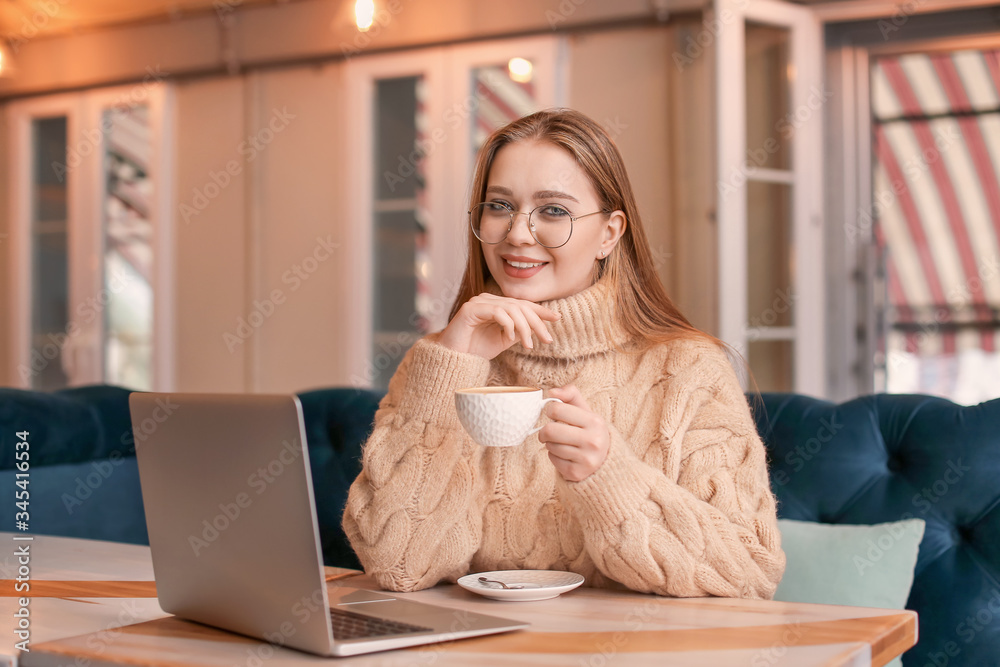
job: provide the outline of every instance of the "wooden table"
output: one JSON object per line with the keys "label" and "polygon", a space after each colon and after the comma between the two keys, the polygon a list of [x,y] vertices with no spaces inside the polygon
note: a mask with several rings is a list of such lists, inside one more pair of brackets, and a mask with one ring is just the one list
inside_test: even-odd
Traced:
{"label": "wooden table", "polygon": [[[581,588],[553,600],[520,603],[490,601],[448,584],[402,597],[531,622],[529,630],[338,660],[342,665],[512,665],[571,665],[575,667],[604,667],[608,665],[747,665],[751,667],[859,665],[882,665],[916,643],[917,618],[915,612],[716,598],[676,599],[626,592]],[[315,662],[321,658],[180,620],[164,614],[157,604],[148,547],[39,536],[31,544],[31,652],[16,652],[11,631],[0,634],[0,654],[24,667],[55,665],[86,667],[103,664],[198,665],[255,667]],[[0,616],[10,620],[18,604],[13,589],[17,559],[4,555],[0,562]],[[351,586],[377,588],[368,577],[350,570],[327,572]],[[0,533],[0,541],[13,545],[11,533]]]}

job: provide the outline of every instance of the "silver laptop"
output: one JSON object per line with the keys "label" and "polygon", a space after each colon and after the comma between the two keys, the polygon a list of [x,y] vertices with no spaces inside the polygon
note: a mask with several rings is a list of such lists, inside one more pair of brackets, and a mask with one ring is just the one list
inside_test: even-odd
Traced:
{"label": "silver laptop", "polygon": [[526,623],[396,598],[393,594],[346,587],[325,579],[301,405],[296,396],[132,393],[130,403],[139,472],[159,603],[163,610],[180,617],[320,655],[345,656],[527,628]]}

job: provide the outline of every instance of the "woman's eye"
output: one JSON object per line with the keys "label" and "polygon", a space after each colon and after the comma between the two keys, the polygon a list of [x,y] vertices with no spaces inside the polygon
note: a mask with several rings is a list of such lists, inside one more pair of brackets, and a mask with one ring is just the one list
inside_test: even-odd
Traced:
{"label": "woman's eye", "polygon": [[569,211],[568,211],[560,206],[546,206],[542,208],[541,213],[548,217],[558,217],[569,216]]}
{"label": "woman's eye", "polygon": [[512,209],[510,205],[505,202],[499,201],[492,202],[486,202],[485,208],[491,212],[505,212],[509,213]]}

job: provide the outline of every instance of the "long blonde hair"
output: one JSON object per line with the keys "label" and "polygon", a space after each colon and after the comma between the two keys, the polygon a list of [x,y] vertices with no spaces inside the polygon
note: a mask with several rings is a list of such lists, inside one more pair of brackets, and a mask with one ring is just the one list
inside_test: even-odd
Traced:
{"label": "long blonde hair", "polygon": [[[609,255],[598,262],[597,280],[607,283],[614,297],[620,326],[633,338],[652,344],[683,338],[699,338],[709,340],[726,349],[722,342],[694,327],[677,308],[668,296],[657,273],[624,162],[614,142],[602,127],[580,112],[569,109],[555,109],[537,112],[516,120],[492,133],[479,152],[472,184],[469,209],[484,200],[490,170],[498,150],[507,144],[527,140],[547,141],[568,151],[588,176],[596,191],[603,212],[608,213],[619,210],[625,214],[626,226],[624,233]],[[485,290],[486,281],[490,276],[480,244],[469,226],[467,232],[469,252],[464,274],[448,320],[453,318],[464,303]]]}

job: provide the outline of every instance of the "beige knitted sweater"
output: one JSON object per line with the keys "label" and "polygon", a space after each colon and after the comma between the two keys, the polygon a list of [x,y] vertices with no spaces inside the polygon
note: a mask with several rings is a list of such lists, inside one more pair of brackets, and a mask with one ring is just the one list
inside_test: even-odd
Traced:
{"label": "beige knitted sweater", "polygon": [[[366,571],[388,590],[418,590],[471,572],[504,569],[558,569],[581,573],[593,587],[623,585],[633,590],[682,597],[709,596],[771,598],[786,564],[776,523],[776,505],[769,486],[764,450],[739,383],[723,352],[707,342],[680,341],[639,351],[613,321],[607,287],[599,283],[575,295],[543,304],[563,315],[550,329],[555,342],[528,349],[517,343],[491,361],[444,347],[434,333],[418,341],[403,359],[376,414],[374,429],[363,450],[363,470],[351,487],[343,521],[344,529]],[[454,390],[483,385],[526,385],[547,388],[575,383],[589,405],[610,426],[611,442],[606,460],[597,471],[581,482],[566,482],[555,470],[535,434],[517,448],[483,448],[473,442],[457,420]]]}

